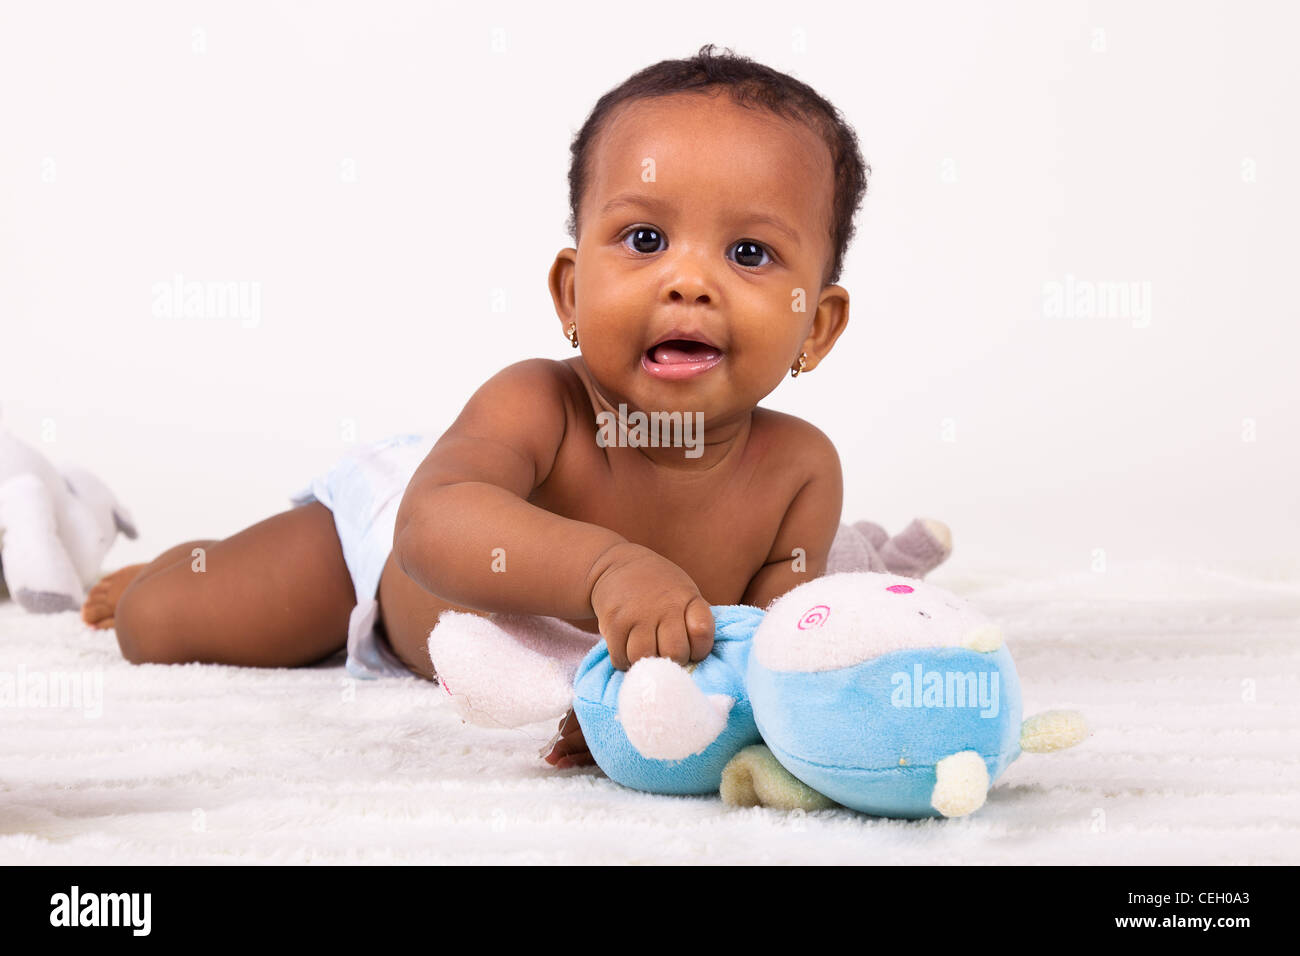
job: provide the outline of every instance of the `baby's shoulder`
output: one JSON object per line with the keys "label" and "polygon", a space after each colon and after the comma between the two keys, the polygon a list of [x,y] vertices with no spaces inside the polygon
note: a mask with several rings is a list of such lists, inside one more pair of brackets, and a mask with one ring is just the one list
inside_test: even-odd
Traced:
{"label": "baby's shoulder", "polygon": [[573,375],[562,362],[544,358],[530,358],[517,361],[504,367],[480,386],[471,400],[470,406],[486,406],[499,416],[510,416],[536,424],[542,422],[563,426],[573,399]]}
{"label": "baby's shoulder", "polygon": [[832,471],[837,477],[841,468],[838,453],[832,440],[820,429],[811,423],[794,415],[758,407],[753,412],[753,432],[765,456],[789,463],[792,469],[807,477],[825,476]]}
{"label": "baby's shoulder", "polygon": [[535,357],[518,361],[505,368],[497,375],[510,381],[513,386],[539,399],[548,398],[560,404],[581,406],[588,404],[586,386],[573,361]]}
{"label": "baby's shoulder", "polygon": [[535,357],[520,360],[506,366],[493,376],[491,380],[501,386],[529,391],[545,391],[559,393],[564,390],[572,376],[564,362],[545,358]]}

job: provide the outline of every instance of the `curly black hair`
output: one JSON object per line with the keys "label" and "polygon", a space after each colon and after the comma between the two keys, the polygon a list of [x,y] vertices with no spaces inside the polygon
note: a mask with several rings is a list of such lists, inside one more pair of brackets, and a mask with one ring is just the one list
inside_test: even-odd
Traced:
{"label": "curly black hair", "polygon": [[823,138],[832,156],[835,180],[831,229],[832,258],[824,284],[838,282],[844,257],[855,232],[854,218],[866,193],[870,167],[863,160],[856,135],[836,107],[803,82],[727,49],[715,54],[713,44],[706,44],[691,58],[661,61],[636,73],[599,99],[570,145],[569,194],[570,213],[564,227],[576,245],[579,236],[578,209],[589,178],[589,158],[594,142],[616,108],[633,101],[674,94],[724,88],[739,106],[763,108],[784,119],[802,122]]}

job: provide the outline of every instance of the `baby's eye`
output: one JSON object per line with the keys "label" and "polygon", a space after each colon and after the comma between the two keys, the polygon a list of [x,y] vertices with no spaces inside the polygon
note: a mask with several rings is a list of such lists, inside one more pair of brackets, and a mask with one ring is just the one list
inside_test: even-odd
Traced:
{"label": "baby's eye", "polygon": [[[660,251],[657,245],[662,241],[662,236],[656,229],[649,227],[636,227],[629,231],[622,241],[626,247],[630,239],[632,251],[648,254]],[[656,246],[655,248],[644,248],[642,244]]]}
{"label": "baby's eye", "polygon": [[[765,247],[758,243],[750,240],[743,240],[735,244],[732,248],[737,250],[736,261],[741,265],[748,268],[757,268],[767,264],[771,259]],[[767,261],[747,261],[747,260],[759,258],[767,255]]]}

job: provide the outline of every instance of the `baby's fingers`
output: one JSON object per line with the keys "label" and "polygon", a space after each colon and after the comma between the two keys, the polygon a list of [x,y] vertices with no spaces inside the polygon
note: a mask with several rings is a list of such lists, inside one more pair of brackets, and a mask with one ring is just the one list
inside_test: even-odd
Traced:
{"label": "baby's fingers", "polygon": [[588,765],[595,762],[584,740],[580,735],[563,737],[544,759],[549,763],[558,768]]}
{"label": "baby's fingers", "polygon": [[572,767],[586,766],[595,765],[594,757],[586,750],[581,753],[565,756],[556,761],[554,765],[556,769],[566,769]]}
{"label": "baby's fingers", "polygon": [[557,735],[549,752],[544,754],[544,760],[556,766],[565,766],[564,760],[580,760],[585,756],[590,758],[580,724],[571,708],[560,721]]}
{"label": "baby's fingers", "polygon": [[656,655],[656,629],[653,622],[645,622],[634,625],[628,638],[627,647],[627,658],[630,665],[643,657],[652,657]]}
{"label": "baby's fingers", "polygon": [[657,656],[671,659],[680,665],[686,665],[690,660],[691,649],[684,617],[672,616],[658,624],[656,631],[657,637]]}
{"label": "baby's fingers", "polygon": [[689,637],[691,661],[699,661],[708,656],[712,649],[714,641],[714,628],[715,624],[710,604],[701,596],[697,596],[687,606],[685,614],[685,623]]}
{"label": "baby's fingers", "polygon": [[601,621],[600,630],[605,639],[611,663],[618,670],[625,671],[631,666],[627,658],[627,651],[628,635],[619,631],[614,631]]}

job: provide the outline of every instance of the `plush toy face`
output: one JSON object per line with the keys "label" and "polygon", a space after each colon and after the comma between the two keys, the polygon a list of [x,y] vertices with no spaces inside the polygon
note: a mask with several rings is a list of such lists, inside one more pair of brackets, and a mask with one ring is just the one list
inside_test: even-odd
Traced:
{"label": "plush toy face", "polygon": [[1018,753],[1021,707],[1018,678],[997,626],[951,593],[918,580],[883,573],[830,574],[794,589],[773,604],[755,634],[747,677],[756,724],[774,755],[796,777],[840,803],[865,812],[906,817],[940,815],[934,804],[939,762],[959,753],[982,759],[990,784]]}
{"label": "plush toy face", "polygon": [[755,637],[754,652],[763,666],[771,670],[810,672],[836,669],[861,663],[892,651],[949,646],[995,648],[1002,643],[998,627],[969,604],[946,591],[912,578],[886,574],[845,573],[825,576],[794,589],[773,604]]}

